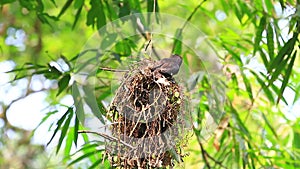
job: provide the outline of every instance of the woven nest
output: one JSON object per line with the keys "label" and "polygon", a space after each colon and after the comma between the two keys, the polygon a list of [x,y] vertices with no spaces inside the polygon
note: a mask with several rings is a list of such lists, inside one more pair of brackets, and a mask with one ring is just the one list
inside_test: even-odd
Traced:
{"label": "woven nest", "polygon": [[182,154],[180,154],[183,143],[182,138],[184,137],[185,121],[183,98],[182,90],[172,77],[166,78],[157,71],[151,71],[154,62],[149,60],[145,60],[140,62],[132,68],[130,72],[124,75],[120,86],[110,107],[109,118],[112,122],[112,136],[117,140],[108,142],[106,146],[106,151],[112,166],[122,168],[151,168],[173,166],[175,161],[181,161]]}

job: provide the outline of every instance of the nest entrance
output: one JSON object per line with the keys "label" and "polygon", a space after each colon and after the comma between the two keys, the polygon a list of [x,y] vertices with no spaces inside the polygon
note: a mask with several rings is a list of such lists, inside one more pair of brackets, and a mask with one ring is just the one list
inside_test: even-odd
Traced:
{"label": "nest entrance", "polygon": [[179,143],[182,139],[185,127],[183,103],[183,96],[181,88],[172,77],[166,78],[157,71],[151,71],[151,67],[154,63],[149,60],[143,60],[128,73],[124,76],[122,82],[110,107],[109,117],[112,121],[112,136],[120,141],[108,142],[106,146],[107,153],[113,166],[128,168],[139,168],[160,167],[173,166],[174,156],[183,156],[177,152],[181,148]]}

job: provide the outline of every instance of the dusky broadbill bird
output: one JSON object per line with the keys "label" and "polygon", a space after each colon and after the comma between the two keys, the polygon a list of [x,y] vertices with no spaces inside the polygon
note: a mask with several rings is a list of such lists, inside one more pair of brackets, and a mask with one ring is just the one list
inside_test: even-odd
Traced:
{"label": "dusky broadbill bird", "polygon": [[178,73],[181,65],[182,63],[182,57],[176,54],[173,54],[171,57],[162,59],[155,63],[153,67],[150,69],[153,71],[157,71],[164,75],[165,76],[169,76],[169,77],[174,75]]}

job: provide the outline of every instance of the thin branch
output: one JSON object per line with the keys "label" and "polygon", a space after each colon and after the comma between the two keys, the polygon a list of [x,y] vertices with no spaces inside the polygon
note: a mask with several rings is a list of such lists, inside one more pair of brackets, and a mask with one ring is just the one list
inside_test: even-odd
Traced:
{"label": "thin branch", "polygon": [[[137,24],[137,29],[142,36],[143,36],[146,41],[151,40],[151,41],[153,40],[151,39],[152,37],[152,33],[150,37],[151,37],[150,39],[147,37],[146,33],[144,33],[143,29],[140,24]],[[160,55],[159,57],[158,53],[155,48],[153,44],[153,42],[151,46],[151,48],[153,52],[157,59],[160,59]],[[149,42],[147,46],[149,46],[150,42]],[[137,19],[136,17],[135,19]]]}
{"label": "thin branch", "polygon": [[77,132],[80,133],[86,133],[95,134],[105,138],[111,141],[115,141],[119,142],[128,147],[132,149],[136,148],[131,145],[123,141],[112,136],[108,135],[104,133],[101,133],[93,131],[84,130],[80,130],[80,131]]}
{"label": "thin branch", "polygon": [[129,72],[129,70],[123,70],[110,68],[104,67],[99,67],[99,70],[109,71],[114,72]]}
{"label": "thin branch", "polygon": [[[209,162],[208,159],[212,160],[215,164],[217,164],[223,168],[227,169],[228,168],[224,166],[221,161],[218,161],[210,155],[208,153],[204,148],[204,147],[200,139],[197,135],[196,133],[196,137],[198,142],[200,146],[201,152],[204,162],[208,169],[209,169],[213,168],[211,167]],[[194,132],[197,132],[197,130],[194,125],[193,128]]]}
{"label": "thin branch", "polygon": [[207,1],[205,0],[201,1],[203,2],[199,2],[201,3],[197,6],[196,7],[189,17],[187,19],[181,29],[182,31],[184,29],[187,24],[192,18],[197,11],[203,4],[203,3]]}
{"label": "thin branch", "polygon": [[[175,36],[178,36],[174,38],[176,38],[181,36],[184,29],[188,23],[192,18],[198,10],[203,4],[203,3],[207,1],[205,0],[204,0],[198,4],[194,9],[194,10],[187,19],[183,25],[179,30],[179,31],[178,35]],[[175,47],[175,42],[173,45],[172,52],[174,51]]]}
{"label": "thin branch", "polygon": [[146,52],[152,40],[150,39],[148,43],[145,48],[145,50]]}

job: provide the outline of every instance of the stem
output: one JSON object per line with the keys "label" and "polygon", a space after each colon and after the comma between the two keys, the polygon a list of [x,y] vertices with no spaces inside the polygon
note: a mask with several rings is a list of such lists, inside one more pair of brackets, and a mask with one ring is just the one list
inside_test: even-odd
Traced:
{"label": "stem", "polygon": [[104,133],[102,133],[86,130],[81,130],[77,132],[80,133],[86,133],[95,134],[103,137],[111,141],[115,141],[119,142],[128,147],[132,149],[134,149],[134,147],[127,143],[112,136],[108,135]]}

